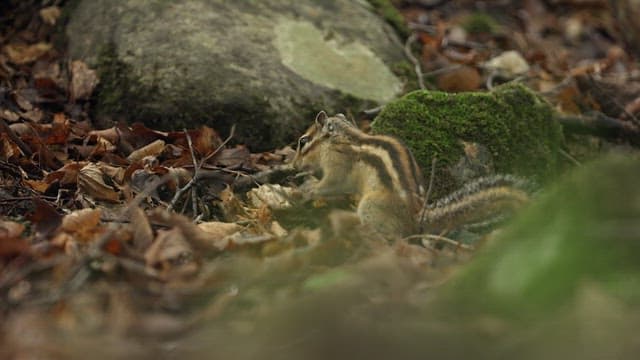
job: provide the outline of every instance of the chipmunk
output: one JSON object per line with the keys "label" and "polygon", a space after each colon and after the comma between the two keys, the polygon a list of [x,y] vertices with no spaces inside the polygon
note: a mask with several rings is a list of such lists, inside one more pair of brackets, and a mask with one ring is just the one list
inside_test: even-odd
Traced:
{"label": "chipmunk", "polygon": [[314,124],[299,138],[293,167],[322,174],[321,178],[306,195],[310,198],[341,195],[356,195],[357,213],[362,223],[383,234],[403,237],[418,233],[422,216],[429,232],[440,232],[458,224],[458,220],[473,221],[480,217],[477,213],[507,205],[514,207],[528,199],[523,183],[518,183],[517,178],[508,176],[480,179],[468,184],[456,192],[428,206],[423,209],[425,193],[422,174],[411,152],[402,142],[391,136],[366,134],[340,114],[330,117],[322,110],[316,117]]}

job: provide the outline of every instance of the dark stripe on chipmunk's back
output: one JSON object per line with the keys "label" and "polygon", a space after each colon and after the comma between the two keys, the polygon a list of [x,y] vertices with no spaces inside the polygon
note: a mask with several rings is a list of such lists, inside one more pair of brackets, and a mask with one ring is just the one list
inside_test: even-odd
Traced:
{"label": "dark stripe on chipmunk's back", "polygon": [[354,158],[358,158],[358,159],[374,169],[377,174],[377,178],[381,181],[382,185],[392,191],[394,191],[393,183],[393,179],[386,166],[383,160],[380,156],[366,152],[360,151],[353,148],[355,147],[346,147],[342,150],[348,153]]}
{"label": "dark stripe on chipmunk's back", "polygon": [[[365,134],[354,128],[348,130],[350,136],[355,140],[361,144],[382,148],[389,155],[391,163],[399,177],[400,185],[403,189],[408,189],[414,193],[419,193],[419,187],[420,177],[415,167],[412,155],[408,149],[398,140],[389,136],[374,136]],[[384,166],[383,161],[381,166]]]}
{"label": "dark stripe on chipmunk's back", "polygon": [[362,151],[359,155],[359,159],[375,169],[377,173],[378,177],[384,186],[393,191],[393,181],[390,173],[388,172],[383,160],[378,156],[370,154]]}

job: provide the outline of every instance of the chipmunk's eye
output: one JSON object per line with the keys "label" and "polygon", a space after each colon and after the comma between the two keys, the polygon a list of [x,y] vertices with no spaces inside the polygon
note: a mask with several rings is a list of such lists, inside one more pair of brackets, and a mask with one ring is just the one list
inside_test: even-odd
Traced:
{"label": "chipmunk's eye", "polygon": [[327,126],[327,128],[329,132],[333,132],[335,128],[335,125],[333,123],[329,123]]}
{"label": "chipmunk's eye", "polygon": [[299,140],[299,146],[301,147],[308,143],[310,139],[310,137],[308,136],[302,136]]}

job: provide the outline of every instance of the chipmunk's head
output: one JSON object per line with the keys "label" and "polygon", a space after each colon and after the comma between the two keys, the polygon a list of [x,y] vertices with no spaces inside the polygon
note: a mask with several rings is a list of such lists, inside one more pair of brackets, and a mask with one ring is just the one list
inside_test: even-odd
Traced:
{"label": "chipmunk's head", "polygon": [[320,166],[321,154],[327,151],[326,147],[333,143],[339,142],[344,137],[346,128],[353,128],[355,125],[348,121],[344,115],[340,113],[330,118],[324,111],[320,111],[316,117],[314,122],[298,140],[296,155],[293,162],[294,167],[303,170],[317,170]]}

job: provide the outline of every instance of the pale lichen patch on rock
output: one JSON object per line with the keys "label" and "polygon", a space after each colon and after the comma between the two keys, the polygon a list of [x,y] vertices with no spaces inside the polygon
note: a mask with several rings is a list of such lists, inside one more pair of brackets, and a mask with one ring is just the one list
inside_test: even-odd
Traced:
{"label": "pale lichen patch on rock", "polygon": [[282,18],[275,26],[275,33],[274,44],[278,51],[284,65],[300,76],[314,83],[345,92],[360,98],[368,99],[380,102],[388,102],[402,90],[402,83],[390,70],[370,49],[358,42],[345,42],[333,33],[324,33],[310,22]]}

